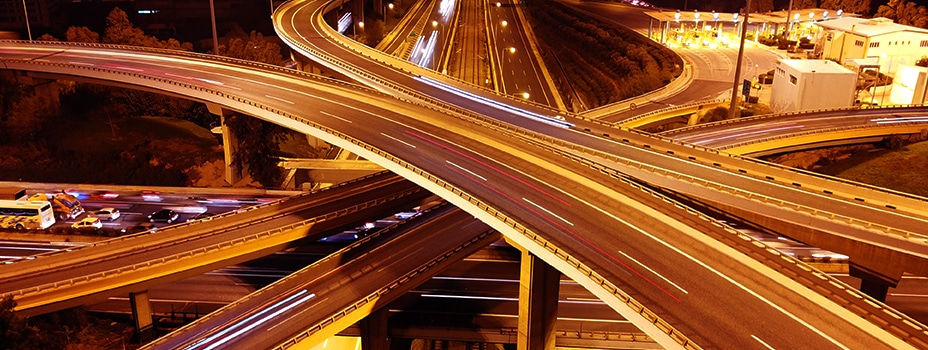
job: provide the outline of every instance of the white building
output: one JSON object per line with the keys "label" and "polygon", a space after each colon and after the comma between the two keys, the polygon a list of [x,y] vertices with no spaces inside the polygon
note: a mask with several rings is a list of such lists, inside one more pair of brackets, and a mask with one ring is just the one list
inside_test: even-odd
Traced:
{"label": "white building", "polygon": [[771,94],[770,107],[777,113],[801,110],[844,107],[852,106],[854,102],[857,79],[857,74],[845,67],[829,60],[806,60],[780,59],[775,72]]}
{"label": "white building", "polygon": [[815,23],[821,27],[818,45],[821,49],[822,59],[832,59],[844,63],[847,59],[868,58],[877,58],[881,73],[893,75],[900,65],[914,65],[917,60],[928,55],[928,30],[911,26],[897,24],[886,18],[879,18],[867,19],[851,17],[845,17]]}

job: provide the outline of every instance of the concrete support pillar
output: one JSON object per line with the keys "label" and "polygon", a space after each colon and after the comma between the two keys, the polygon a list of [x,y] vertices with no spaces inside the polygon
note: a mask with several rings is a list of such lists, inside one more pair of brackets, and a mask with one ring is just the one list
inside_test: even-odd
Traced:
{"label": "concrete support pillar", "polygon": [[361,334],[361,340],[362,350],[390,350],[390,340],[388,336],[388,322],[389,310],[386,306],[374,311],[359,322],[359,326]]}
{"label": "concrete support pillar", "polygon": [[520,280],[519,313],[517,350],[555,350],[555,333],[558,299],[560,272],[526,250],[522,250]]}
{"label": "concrete support pillar", "polygon": [[140,343],[143,344],[155,339],[152,315],[152,310],[147,291],[135,292],[129,294],[129,297],[131,305],[132,317],[135,322],[136,335]]}
{"label": "concrete support pillar", "polygon": [[854,262],[852,257],[852,261],[849,264],[849,274],[854,277],[860,278],[861,282],[860,291],[867,295],[880,301],[885,303],[888,288],[897,286],[902,274],[901,269],[892,276],[888,275]]}
{"label": "concrete support pillar", "polygon": [[690,114],[688,118],[687,125],[690,126],[698,124],[698,122],[700,118],[700,113],[692,113],[694,114]]}
{"label": "concrete support pillar", "polygon": [[207,103],[208,110],[213,114],[220,116],[222,135],[224,157],[225,169],[225,179],[228,184],[233,185],[242,179],[242,168],[232,166],[232,160],[233,156],[238,149],[238,139],[226,125],[226,119],[232,112],[212,103]]}

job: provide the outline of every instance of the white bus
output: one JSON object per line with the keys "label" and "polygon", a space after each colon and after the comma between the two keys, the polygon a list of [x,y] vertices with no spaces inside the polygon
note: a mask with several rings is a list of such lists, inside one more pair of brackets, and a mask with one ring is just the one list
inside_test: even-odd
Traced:
{"label": "white bus", "polygon": [[40,230],[48,228],[55,223],[54,214],[51,204],[47,201],[0,200],[0,229],[11,229],[22,230],[29,229]]}

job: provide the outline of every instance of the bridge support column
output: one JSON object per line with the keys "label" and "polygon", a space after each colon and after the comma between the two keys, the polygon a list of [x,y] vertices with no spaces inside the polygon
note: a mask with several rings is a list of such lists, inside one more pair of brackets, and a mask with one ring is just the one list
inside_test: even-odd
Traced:
{"label": "bridge support column", "polygon": [[386,306],[374,311],[359,322],[359,326],[361,334],[361,346],[362,350],[390,350],[390,340],[388,336],[388,322],[389,310]]}
{"label": "bridge support column", "polygon": [[700,118],[700,114],[698,113],[694,113],[688,116],[687,126],[697,125],[699,121]]}
{"label": "bridge support column", "polygon": [[[861,284],[859,290],[867,295],[880,301],[885,302],[888,290],[888,288],[897,286],[902,274],[901,270],[891,276],[884,272],[875,270],[856,263],[852,260],[849,264],[849,273],[852,277],[861,278]],[[867,264],[871,266],[874,264]]]}
{"label": "bridge support column", "polygon": [[129,294],[132,316],[135,323],[136,335],[140,343],[144,344],[154,339],[154,331],[152,315],[152,310],[147,291],[143,291],[141,292],[134,292]]}
{"label": "bridge support column", "polygon": [[212,103],[207,103],[207,107],[211,113],[220,116],[225,169],[225,179],[228,184],[233,185],[242,179],[242,169],[238,167],[234,167],[232,164],[233,155],[238,151],[238,139],[226,125],[226,117],[230,115],[231,111],[224,109],[220,106]]}
{"label": "bridge support column", "polygon": [[557,312],[560,272],[555,269],[523,248],[521,259],[519,306],[518,339],[518,350],[555,350],[555,329]]}

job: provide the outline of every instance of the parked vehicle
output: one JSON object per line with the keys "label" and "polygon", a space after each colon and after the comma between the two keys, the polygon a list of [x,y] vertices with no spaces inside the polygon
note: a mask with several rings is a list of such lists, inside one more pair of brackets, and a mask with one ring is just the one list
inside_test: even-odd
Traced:
{"label": "parked vehicle", "polygon": [[147,222],[141,222],[127,229],[123,229],[122,232],[130,234],[133,234],[148,231],[153,232],[157,230],[153,223]]}
{"label": "parked vehicle", "polygon": [[41,230],[48,228],[55,223],[54,215],[52,207],[50,203],[46,201],[3,200],[0,200],[0,228],[22,230],[30,229]]}
{"label": "parked vehicle", "polygon": [[148,216],[150,222],[165,222],[170,224],[178,219],[178,213],[172,210],[168,209],[164,209],[157,211]]}
{"label": "parked vehicle", "polygon": [[38,193],[30,197],[28,201],[46,201],[51,203],[56,218],[62,220],[75,219],[85,211],[82,205],[78,198],[63,191],[59,193]]}
{"label": "parked vehicle", "polygon": [[110,207],[105,207],[90,214],[90,216],[98,218],[102,220],[113,221],[117,219],[122,215],[118,209]]}
{"label": "parked vehicle", "polygon": [[26,198],[26,189],[19,187],[0,187],[0,199],[7,200],[21,200]]}
{"label": "parked vehicle", "polygon": [[204,212],[202,213],[197,215],[189,218],[185,221],[193,221],[208,218],[217,215],[217,214],[209,212]]}
{"label": "parked vehicle", "polygon": [[72,228],[82,230],[94,230],[101,229],[103,226],[102,222],[99,218],[93,217],[87,217],[72,224]]}

